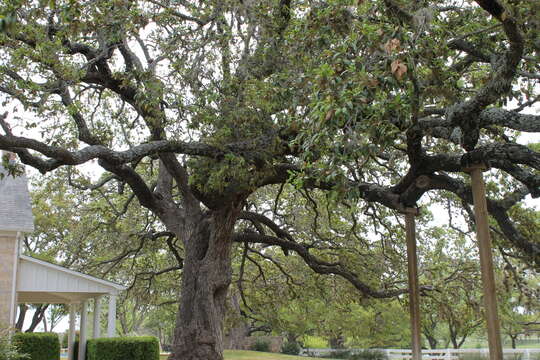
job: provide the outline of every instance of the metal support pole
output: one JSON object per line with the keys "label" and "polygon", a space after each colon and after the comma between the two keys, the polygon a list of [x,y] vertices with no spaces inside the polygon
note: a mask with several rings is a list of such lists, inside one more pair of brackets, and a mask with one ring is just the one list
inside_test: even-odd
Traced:
{"label": "metal support pole", "polygon": [[479,250],[484,301],[486,310],[486,315],[490,360],[502,360],[503,356],[498,313],[497,308],[496,292],[493,266],[491,241],[489,231],[487,205],[485,190],[485,186],[482,173],[487,168],[481,164],[468,169],[472,180],[472,190],[474,203],[477,237]]}
{"label": "metal support pole", "polygon": [[412,338],[412,360],[422,360],[421,345],[421,332],[420,317],[419,296],[418,273],[418,265],[416,239],[415,218],[418,214],[418,209],[414,208],[407,208],[405,211],[405,216],[407,248],[408,270],[409,296],[409,302],[410,318]]}

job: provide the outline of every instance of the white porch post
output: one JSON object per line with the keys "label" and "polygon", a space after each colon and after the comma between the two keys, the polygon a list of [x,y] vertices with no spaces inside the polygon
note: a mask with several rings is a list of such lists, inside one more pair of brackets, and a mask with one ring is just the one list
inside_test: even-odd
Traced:
{"label": "white porch post", "polygon": [[101,297],[97,297],[95,298],[94,299],[94,303],[93,324],[93,338],[99,338],[100,336],[101,331],[100,326],[101,306]]}
{"label": "white porch post", "polygon": [[114,337],[116,332],[115,328],[116,322],[116,294],[110,294],[109,299],[108,320],[108,337]]}
{"label": "white porch post", "polygon": [[87,332],[87,321],[88,301],[86,300],[81,303],[81,315],[80,328],[79,343],[78,356],[78,360],[84,360],[86,352]]}
{"label": "white porch post", "polygon": [[75,304],[70,303],[69,306],[69,322],[68,343],[68,360],[73,360],[73,354],[75,338],[75,323],[76,321]]}

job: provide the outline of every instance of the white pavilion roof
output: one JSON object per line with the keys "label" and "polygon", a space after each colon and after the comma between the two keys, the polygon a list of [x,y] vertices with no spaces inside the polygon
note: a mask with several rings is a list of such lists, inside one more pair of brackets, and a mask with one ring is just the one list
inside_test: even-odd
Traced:
{"label": "white pavilion roof", "polygon": [[103,295],[116,295],[119,291],[126,290],[125,286],[77,272],[63,267],[24,255],[20,255],[19,260],[17,282],[17,294],[19,303],[66,303],[77,302]]}

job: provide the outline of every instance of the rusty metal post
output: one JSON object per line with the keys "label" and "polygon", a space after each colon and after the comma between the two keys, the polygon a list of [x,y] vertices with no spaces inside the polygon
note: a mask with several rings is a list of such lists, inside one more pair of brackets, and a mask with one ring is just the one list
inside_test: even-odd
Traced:
{"label": "rusty metal post", "polygon": [[487,169],[484,165],[476,165],[467,169],[471,177],[472,189],[474,204],[476,226],[477,240],[479,251],[484,302],[486,311],[486,317],[487,325],[490,360],[502,360],[503,356],[498,313],[497,308],[496,292],[493,265],[491,241],[489,231],[487,205],[485,189],[485,185],[482,172]]}
{"label": "rusty metal post", "polygon": [[418,265],[416,239],[415,218],[418,214],[418,208],[406,208],[404,212],[405,216],[407,248],[408,270],[409,305],[412,340],[412,360],[422,360],[421,345],[421,328],[419,298]]}

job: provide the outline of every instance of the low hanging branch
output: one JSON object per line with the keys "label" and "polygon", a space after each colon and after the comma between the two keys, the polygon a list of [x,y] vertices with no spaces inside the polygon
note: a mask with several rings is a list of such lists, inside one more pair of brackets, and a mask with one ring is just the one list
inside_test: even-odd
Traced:
{"label": "low hanging branch", "polygon": [[[358,275],[348,270],[340,263],[331,263],[321,260],[310,254],[308,248],[301,244],[289,241],[272,236],[266,235],[262,235],[251,233],[236,233],[233,238],[234,241],[240,243],[256,243],[276,246],[293,251],[300,256],[309,267],[318,274],[331,274],[340,276],[350,283],[365,296],[376,298],[388,298],[407,293],[409,289],[379,290],[375,290],[360,280]],[[422,286],[420,290],[432,290],[431,286]]]}

